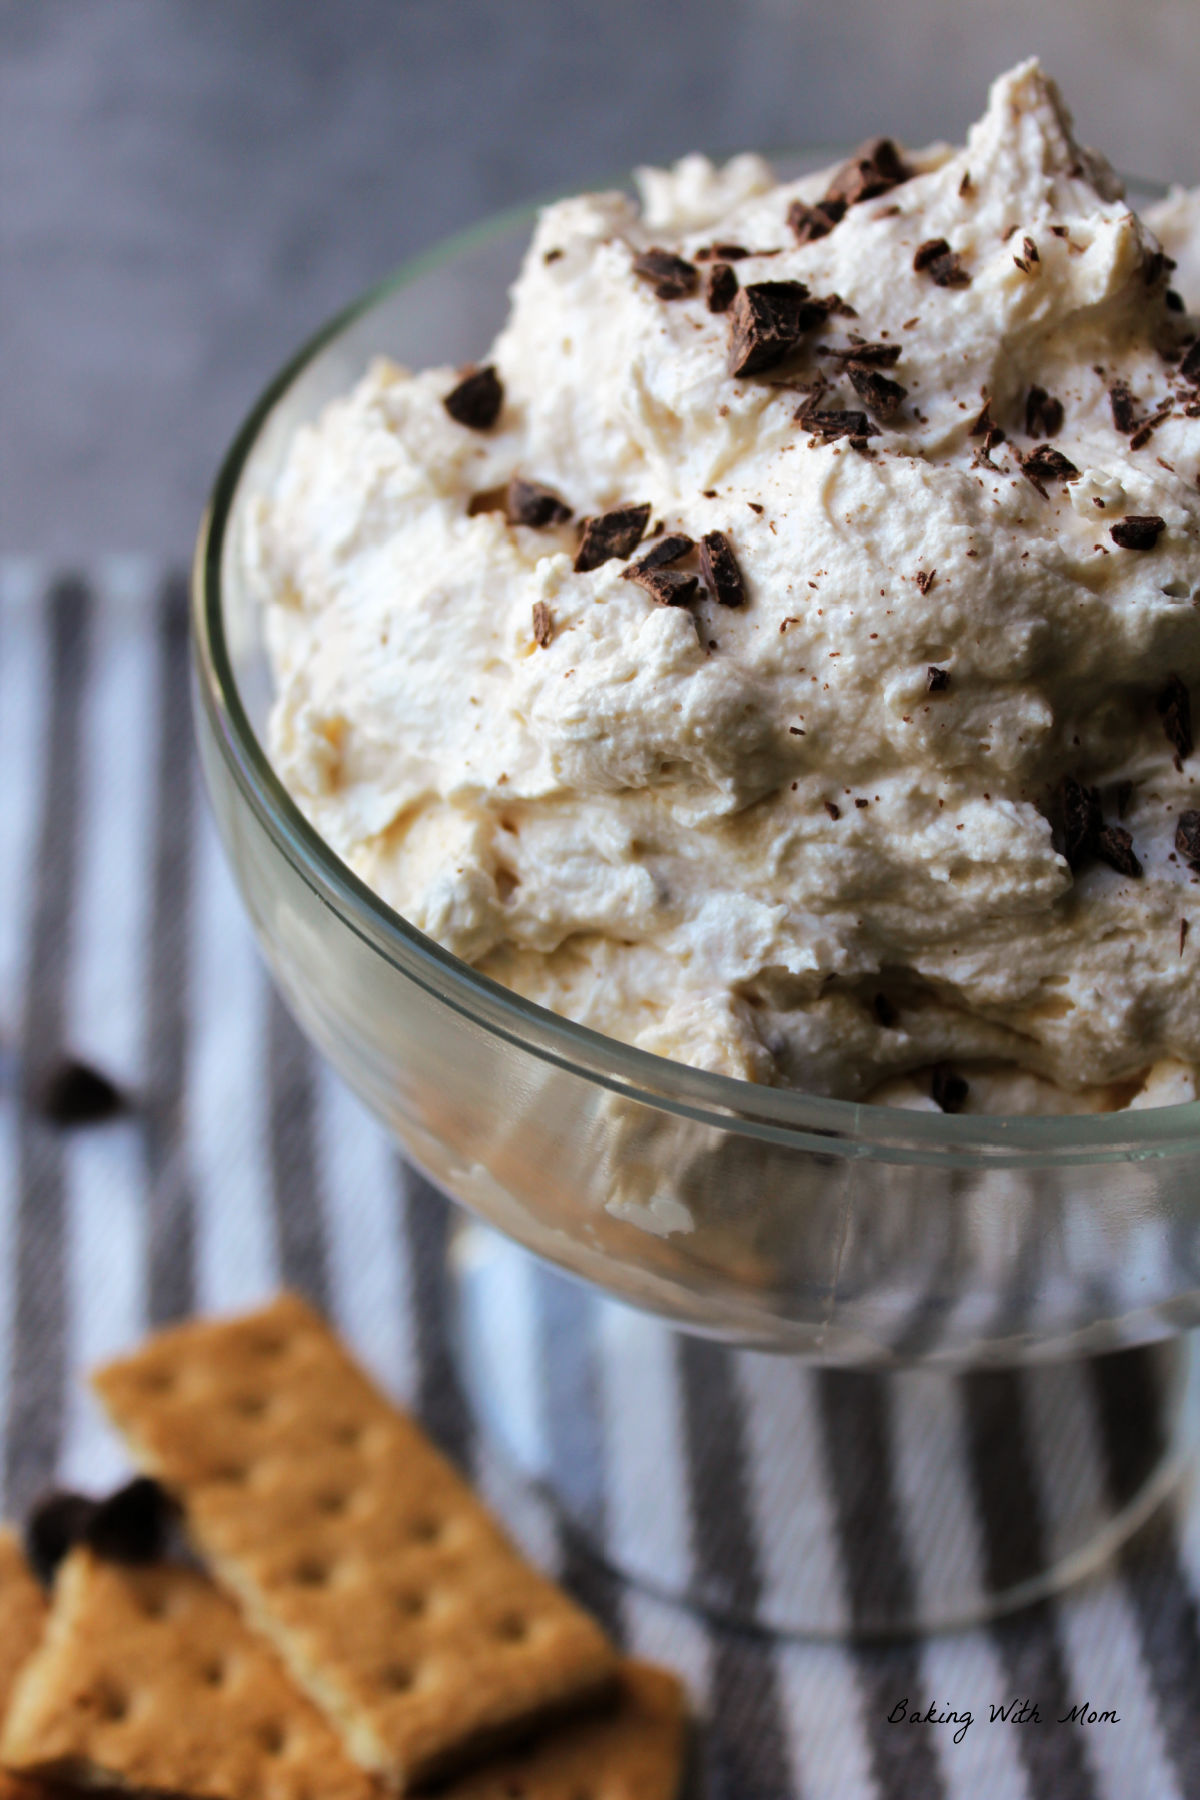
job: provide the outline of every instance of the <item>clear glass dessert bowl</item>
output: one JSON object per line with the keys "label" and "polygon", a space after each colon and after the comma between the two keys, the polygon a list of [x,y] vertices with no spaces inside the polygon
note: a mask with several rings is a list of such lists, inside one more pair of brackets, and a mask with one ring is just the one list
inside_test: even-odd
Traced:
{"label": "clear glass dessert bowl", "polygon": [[[846,1368],[1004,1366],[1174,1341],[1200,1322],[1200,1104],[1099,1116],[1005,1117],[926,1115],[766,1088],[667,1062],[549,1013],[473,971],[395,913],[357,878],[307,822],[273,771],[265,743],[272,684],[260,611],[241,571],[246,512],[275,479],[293,431],[349,386],[379,352],[412,366],[477,359],[504,318],[506,291],[528,239],[532,214],[523,209],[422,257],[337,317],[286,367],[250,413],[221,468],[201,531],[195,560],[193,618],[197,724],[203,766],[216,818],[256,935],[283,995],[314,1043],[432,1180],[494,1230],[612,1298],[730,1346]],[[1169,1353],[1171,1418],[1180,1402],[1182,1357]]]}

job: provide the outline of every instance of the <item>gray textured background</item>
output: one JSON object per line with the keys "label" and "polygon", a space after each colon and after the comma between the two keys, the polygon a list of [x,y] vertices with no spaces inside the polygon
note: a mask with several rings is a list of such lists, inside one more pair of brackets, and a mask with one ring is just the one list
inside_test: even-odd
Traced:
{"label": "gray textured background", "polygon": [[1027,52],[1040,52],[1064,85],[1084,135],[1126,167],[1191,181],[1200,179],[1194,96],[1200,83],[1200,33],[1194,0],[736,0],[609,0],[603,5],[544,0],[0,0],[0,549],[72,555],[104,548],[186,555],[214,462],[254,393],[302,337],[364,284],[443,235],[512,202],[688,149],[840,141],[883,128],[915,140],[959,134],[983,102],[989,76]]}

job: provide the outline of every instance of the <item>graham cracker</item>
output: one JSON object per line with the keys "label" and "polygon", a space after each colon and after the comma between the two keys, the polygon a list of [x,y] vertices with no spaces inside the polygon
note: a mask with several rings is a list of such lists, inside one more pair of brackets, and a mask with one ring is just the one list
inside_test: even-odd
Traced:
{"label": "graham cracker", "polygon": [[10,1529],[0,1527],[0,1718],[6,1712],[18,1673],[35,1649],[41,1637],[47,1613],[45,1598],[27,1563],[17,1535]]}
{"label": "graham cracker", "polygon": [[415,1425],[383,1398],[320,1319],[301,1300],[287,1294],[253,1316],[179,1326],[96,1375],[95,1389],[144,1470],[157,1477],[182,1501],[191,1535],[215,1573],[238,1597],[250,1622],[273,1641],[294,1676],[334,1723],[353,1757],[397,1791],[452,1768],[543,1716],[599,1695],[616,1677],[617,1655],[597,1625],[564,1594],[523,1560],[470,1489]]}
{"label": "graham cracker", "polygon": [[234,1604],[203,1573],[171,1563],[137,1567],[101,1562],[89,1549],[73,1550],[60,1568],[43,1640],[18,1680],[0,1744],[0,1760],[15,1773],[31,1773],[77,1786],[117,1791],[186,1794],[198,1800],[372,1800],[379,1788],[346,1754],[326,1719],[293,1685],[271,1647],[246,1628]]}
{"label": "graham cracker", "polygon": [[522,1800],[628,1800],[677,1800],[685,1765],[686,1717],[682,1685],[674,1676],[654,1666],[631,1660],[622,1665],[615,1702],[610,1709],[547,1729],[526,1746],[502,1755],[437,1791],[439,1800],[495,1800],[517,1795]]}

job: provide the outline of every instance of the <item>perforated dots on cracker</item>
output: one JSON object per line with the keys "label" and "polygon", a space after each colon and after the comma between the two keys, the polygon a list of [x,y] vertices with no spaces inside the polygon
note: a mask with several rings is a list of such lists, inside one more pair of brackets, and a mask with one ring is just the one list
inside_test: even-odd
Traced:
{"label": "perforated dots on cracker", "polygon": [[473,1493],[415,1425],[386,1402],[316,1315],[289,1295],[255,1315],[178,1327],[96,1376],[97,1391],[142,1466],[182,1500],[192,1536],[217,1576],[241,1601],[248,1620],[270,1637],[293,1674],[332,1721],[353,1757],[398,1790],[452,1767],[541,1717],[596,1697],[616,1678],[617,1656],[595,1622],[519,1556]]}
{"label": "perforated dots on cracker", "polygon": [[271,1647],[246,1628],[233,1604],[203,1574],[178,1566],[124,1567],[103,1563],[86,1549],[75,1549],[61,1565],[42,1643],[18,1678],[0,1746],[0,1759],[11,1769],[85,1786],[184,1793],[202,1800],[373,1800],[379,1789],[346,1755],[323,1715],[294,1687]]}

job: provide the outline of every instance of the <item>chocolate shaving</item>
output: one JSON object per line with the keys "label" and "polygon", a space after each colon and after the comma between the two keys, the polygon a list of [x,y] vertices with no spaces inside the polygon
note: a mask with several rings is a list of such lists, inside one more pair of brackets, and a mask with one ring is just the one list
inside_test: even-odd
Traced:
{"label": "chocolate shaving", "polygon": [[908,390],[899,383],[889,378],[874,368],[851,362],[846,364],[846,371],[855,390],[878,419],[886,421],[892,418],[906,397]]}
{"label": "chocolate shaving", "polygon": [[635,565],[624,572],[625,578],[646,589],[658,604],[673,606],[684,606],[696,596],[698,585],[698,578],[696,574],[664,568],[647,567]]}
{"label": "chocolate shaving", "polygon": [[811,205],[799,200],[792,201],[787,214],[787,223],[795,235],[798,245],[803,245],[820,239],[828,235],[844,216],[847,205],[846,199],[828,197]]}
{"label": "chocolate shaving", "polygon": [[972,282],[969,273],[962,267],[960,254],[952,250],[944,237],[924,241],[915,252],[912,265],[915,271],[928,273],[936,285],[943,287],[964,287]]}
{"label": "chocolate shaving", "polygon": [[938,1065],[932,1070],[930,1095],[943,1113],[954,1114],[961,1112],[969,1095],[969,1085],[964,1077],[942,1065]]}
{"label": "chocolate shaving", "polygon": [[912,172],[903,161],[894,142],[885,136],[866,141],[832,178],[821,204],[840,201],[849,206],[878,197],[910,179]]}
{"label": "chocolate shaving", "polygon": [[634,579],[637,573],[660,568],[673,563],[685,556],[695,547],[694,540],[685,534],[677,533],[666,536],[633,565],[623,573],[627,579]]}
{"label": "chocolate shaving", "polygon": [[1143,551],[1152,550],[1165,526],[1164,519],[1156,515],[1129,515],[1110,526],[1110,537],[1120,548]]}
{"label": "chocolate shaving", "polygon": [[472,517],[491,512],[507,512],[508,498],[508,486],[497,486],[476,493],[470,497],[466,509],[468,517]]}
{"label": "chocolate shaving", "polygon": [[554,490],[541,484],[515,475],[508,484],[505,511],[509,523],[540,529],[563,523],[571,518],[572,510]]}
{"label": "chocolate shaving", "polygon": [[613,558],[625,558],[631,555],[643,536],[650,514],[651,506],[647,503],[616,508],[584,520],[582,537],[574,562],[575,572],[589,572]]}
{"label": "chocolate shaving", "polygon": [[1053,794],[1052,809],[1054,820],[1061,828],[1062,852],[1072,872],[1078,871],[1095,850],[1099,832],[1103,829],[1103,816],[1098,788],[1086,786],[1072,777],[1065,777]]}
{"label": "chocolate shaving", "polygon": [[1170,416],[1173,410],[1173,402],[1167,401],[1156,412],[1141,423],[1134,432],[1130,440],[1130,450],[1138,450],[1145,446],[1159,426]]}
{"label": "chocolate shaving", "polygon": [[992,442],[1004,442],[1004,434],[996,424],[991,414],[991,397],[986,395],[981,410],[970,427],[969,437],[983,437],[991,440],[988,445],[989,450]]}
{"label": "chocolate shaving", "polygon": [[915,577],[915,584],[922,595],[928,593],[932,586],[936,575],[936,568],[928,571],[918,571]]}
{"label": "chocolate shaving", "polygon": [[164,1555],[177,1514],[164,1489],[152,1478],[143,1476],[134,1479],[96,1506],[87,1521],[83,1533],[83,1540],[96,1556],[103,1560],[126,1565],[146,1565],[159,1561]]}
{"label": "chocolate shaving", "polygon": [[52,1588],[58,1568],[71,1550],[84,1541],[88,1524],[96,1510],[96,1502],[82,1494],[66,1491],[56,1491],[47,1495],[37,1503],[28,1519],[23,1536],[26,1557],[39,1582],[47,1589]]}
{"label": "chocolate shaving", "polygon": [[1192,384],[1200,383],[1200,339],[1196,339],[1191,345],[1184,355],[1179,365],[1178,373],[1186,381]]}
{"label": "chocolate shaving", "polygon": [[1194,747],[1192,728],[1189,690],[1177,673],[1171,673],[1161,693],[1156,697],[1155,705],[1167,737],[1180,759],[1190,758]]}
{"label": "chocolate shaving", "polygon": [[927,669],[927,691],[932,694],[946,691],[949,687],[951,679],[950,670],[931,665]]}
{"label": "chocolate shaving", "polygon": [[840,808],[833,802],[829,800],[825,800],[823,804],[826,811],[831,820],[836,821],[840,820],[841,814]]}
{"label": "chocolate shaving", "polygon": [[1040,255],[1035,241],[1026,234],[1023,238],[1023,256],[1014,256],[1013,260],[1017,267],[1024,273],[1030,273],[1034,265],[1040,263]]}
{"label": "chocolate shaving", "polygon": [[36,1088],[33,1097],[37,1109],[55,1125],[68,1127],[98,1123],[109,1119],[126,1110],[127,1102],[118,1087],[102,1072],[76,1058],[67,1058],[48,1071]]}
{"label": "chocolate shaving", "polygon": [[1063,425],[1064,411],[1062,402],[1037,385],[1032,385],[1027,395],[1025,409],[1025,429],[1028,436],[1042,439],[1055,437]]}
{"label": "chocolate shaving", "polygon": [[694,264],[665,249],[654,247],[635,256],[632,266],[635,274],[651,282],[658,298],[667,301],[685,297],[695,292],[699,277]]}
{"label": "chocolate shaving", "polygon": [[1168,288],[1165,293],[1164,299],[1167,309],[1180,314],[1185,313],[1187,309],[1183,296],[1176,290]]}
{"label": "chocolate shaving", "polygon": [[865,342],[853,343],[846,347],[819,346],[817,355],[841,362],[845,367],[852,363],[861,367],[889,368],[895,365],[902,353],[902,345],[893,343],[873,343]]}
{"label": "chocolate shaving", "polygon": [[726,260],[713,263],[708,273],[705,288],[705,299],[708,310],[713,313],[722,313],[728,310],[738,292],[739,284],[733,268]]}
{"label": "chocolate shaving", "polygon": [[913,269],[917,272],[922,272],[931,266],[937,260],[950,252],[950,246],[946,238],[936,238],[923,241],[918,247],[913,258]]}
{"label": "chocolate shaving", "polygon": [[822,302],[812,299],[805,284],[798,281],[777,281],[752,284],[740,290],[729,308],[729,336],[728,369],[733,376],[749,375],[773,367],[795,351],[803,337],[827,315]]}
{"label": "chocolate shaving", "polygon": [[1140,878],[1143,873],[1142,865],[1133,851],[1131,833],[1120,825],[1104,825],[1096,835],[1094,847],[1096,854],[1117,872],[1131,878]]}
{"label": "chocolate shaving", "polygon": [[465,427],[481,431],[490,429],[498,418],[503,402],[503,388],[494,366],[490,365],[470,372],[443,399],[444,408],[451,418]]}
{"label": "chocolate shaving", "polygon": [[880,435],[879,429],[864,412],[851,409],[837,409],[819,410],[812,405],[811,398],[794,415],[795,422],[800,423],[821,444],[831,444],[846,436],[855,447],[863,446],[867,439]]}
{"label": "chocolate shaving", "polygon": [[1129,436],[1138,428],[1137,407],[1132,391],[1124,381],[1116,381],[1108,392],[1115,430]]}
{"label": "chocolate shaving", "polygon": [[1018,459],[1022,472],[1044,499],[1048,497],[1044,483],[1049,480],[1065,480],[1078,476],[1079,470],[1065,455],[1049,444],[1041,444],[1026,455]]}
{"label": "chocolate shaving", "polygon": [[973,459],[972,466],[985,466],[992,469],[998,467],[991,461],[991,451],[1005,440],[1005,433],[998,427],[992,426],[987,432],[983,445],[978,449]]}
{"label": "chocolate shaving", "polygon": [[1193,871],[1200,872],[1200,810],[1191,809],[1181,814],[1177,822],[1174,844],[1177,851]]}
{"label": "chocolate shaving", "polygon": [[700,544],[700,562],[705,580],[713,592],[719,604],[731,608],[739,608],[744,605],[746,596],[741,572],[726,534],[718,529],[704,534]]}
{"label": "chocolate shaving", "polygon": [[549,605],[544,601],[537,601],[532,607],[532,630],[535,642],[540,648],[548,647],[552,641],[554,633],[553,617]]}

